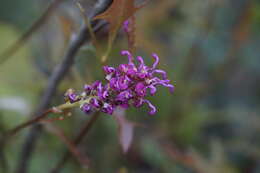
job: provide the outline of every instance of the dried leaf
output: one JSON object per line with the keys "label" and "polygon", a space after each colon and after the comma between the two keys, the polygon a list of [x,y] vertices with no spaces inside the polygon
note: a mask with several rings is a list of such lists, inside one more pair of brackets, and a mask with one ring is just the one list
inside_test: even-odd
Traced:
{"label": "dried leaf", "polygon": [[109,22],[110,25],[109,32],[108,46],[106,54],[102,57],[102,62],[105,62],[110,51],[115,38],[118,31],[121,27],[122,26],[124,21],[125,21],[135,14],[135,12],[139,9],[143,7],[144,6],[136,7],[135,8],[134,0],[113,0],[113,2],[110,7],[106,11],[99,15],[94,18],[94,20],[97,19],[103,19]]}
{"label": "dried leaf", "polygon": [[131,122],[125,118],[125,110],[118,108],[116,110],[113,115],[118,125],[119,141],[123,151],[123,153],[127,153],[131,145],[133,138],[134,127],[134,123]]}

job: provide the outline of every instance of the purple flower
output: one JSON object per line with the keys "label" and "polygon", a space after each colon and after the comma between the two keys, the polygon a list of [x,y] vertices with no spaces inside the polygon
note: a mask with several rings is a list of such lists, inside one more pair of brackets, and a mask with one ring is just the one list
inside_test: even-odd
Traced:
{"label": "purple flower", "polygon": [[116,71],[115,68],[108,66],[103,66],[103,69],[106,74],[110,74],[115,72]]}
{"label": "purple flower", "polygon": [[137,56],[136,59],[137,65],[135,64],[135,60],[132,54],[128,51],[124,50],[125,51],[121,51],[121,55],[127,56],[128,60],[128,64],[121,64],[116,68],[108,66],[104,66],[103,68],[107,82],[104,86],[100,81],[95,81],[93,84],[84,86],[84,92],[79,96],[71,89],[66,95],[69,101],[73,103],[81,100],[83,103],[81,107],[81,110],[86,113],[90,113],[94,110],[103,112],[111,115],[114,111],[117,106],[127,108],[131,105],[137,108],[143,106],[145,102],[150,109],[149,114],[154,114],[157,112],[156,108],[150,101],[146,99],[147,92],[153,96],[157,91],[157,86],[163,86],[169,88],[172,93],[174,91],[174,87],[167,78],[167,73],[162,70],[157,68],[159,62],[159,58],[156,54],[152,54],[154,61],[151,67],[147,66],[141,56]]}
{"label": "purple flower", "polygon": [[72,94],[68,94],[69,99],[71,103],[73,103],[77,101],[77,95],[74,93],[70,93]]}
{"label": "purple flower", "polygon": [[127,91],[120,92],[116,97],[116,101],[126,102],[127,101],[133,97],[133,95],[132,95],[130,90],[125,90]]}
{"label": "purple flower", "polygon": [[154,105],[152,105],[150,101],[146,100],[143,101],[148,104],[148,106],[150,109],[149,114],[151,115],[155,114],[157,110],[156,109]]}
{"label": "purple flower", "polygon": [[121,64],[119,67],[119,72],[123,73],[131,77],[134,77],[137,72],[137,68],[133,65],[135,64]]}
{"label": "purple flower", "polygon": [[165,71],[158,69],[157,69],[153,71],[152,74],[156,73],[161,74],[163,79],[167,79],[167,75]]}
{"label": "purple flower", "polygon": [[122,57],[123,56],[127,56],[128,58],[128,64],[130,65],[134,65],[133,60],[134,62],[134,59],[132,55],[129,51],[125,50],[124,50],[122,51],[121,52]]}
{"label": "purple flower", "polygon": [[101,81],[95,81],[91,86],[92,90],[95,89],[93,90],[97,90],[99,88],[100,89],[102,84]]}
{"label": "purple flower", "polygon": [[149,85],[148,87],[150,90],[150,94],[153,95],[156,93],[157,89],[154,85]]}
{"label": "purple flower", "polygon": [[88,95],[89,95],[92,89],[93,88],[89,85],[85,84],[84,86],[84,90],[87,96]]}
{"label": "purple flower", "polygon": [[126,75],[124,76],[122,76],[118,78],[118,82],[119,88],[120,90],[124,90],[128,88],[131,81],[129,77]]}
{"label": "purple flower", "polygon": [[112,115],[114,110],[113,106],[107,103],[104,103],[104,104],[101,110],[102,112]]}
{"label": "purple flower", "polygon": [[84,103],[81,107],[81,109],[84,113],[89,114],[91,111],[91,106],[90,105],[85,103],[85,105]]}
{"label": "purple flower", "polygon": [[173,92],[174,90],[174,86],[168,82],[170,82],[171,81],[167,79],[163,80],[160,79],[156,77],[154,77],[152,82],[151,85],[158,86],[156,85],[161,85],[165,87],[169,88],[170,92]]}
{"label": "purple flower", "polygon": [[125,109],[129,107],[129,100],[133,98],[133,93],[132,95],[131,90],[126,90],[122,92],[121,92],[117,95],[115,99],[116,103],[117,104],[123,108],[125,108]]}
{"label": "purple flower", "polygon": [[73,89],[68,89],[65,94],[65,98],[66,102],[67,100],[71,103],[74,103],[80,100],[80,96],[77,95]]}
{"label": "purple flower", "polygon": [[153,53],[152,56],[155,60],[155,62],[153,64],[152,69],[154,70],[157,66],[159,63],[159,58],[157,54]]}
{"label": "purple flower", "polygon": [[140,98],[135,98],[133,104],[134,107],[138,108],[142,106],[144,102],[144,100]]}
{"label": "purple flower", "polygon": [[146,95],[146,87],[144,83],[142,82],[138,82],[135,86],[135,91],[138,96],[143,97]]}
{"label": "purple flower", "polygon": [[108,98],[109,94],[107,89],[104,87],[103,87],[101,83],[97,86],[97,95],[100,99],[104,99]]}
{"label": "purple flower", "polygon": [[101,107],[101,102],[96,98],[92,98],[90,101],[90,105],[95,108],[98,109]]}
{"label": "purple flower", "polygon": [[106,78],[108,80],[110,80],[116,71],[115,68],[107,66],[104,66],[103,69],[106,75],[105,79]]}

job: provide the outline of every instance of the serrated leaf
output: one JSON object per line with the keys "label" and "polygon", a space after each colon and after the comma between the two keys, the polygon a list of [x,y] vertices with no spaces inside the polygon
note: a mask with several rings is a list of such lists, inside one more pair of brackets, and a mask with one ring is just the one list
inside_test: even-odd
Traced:
{"label": "serrated leaf", "polygon": [[125,21],[135,14],[135,13],[138,9],[142,8],[142,6],[138,7],[135,6],[134,1],[135,0],[113,0],[113,1],[110,7],[104,12],[94,18],[94,20],[97,19],[102,19],[108,21],[110,25],[109,32],[108,47],[106,52],[102,59],[103,62],[106,61],[108,55],[110,51],[115,38],[118,31],[121,27],[122,26],[124,21]]}

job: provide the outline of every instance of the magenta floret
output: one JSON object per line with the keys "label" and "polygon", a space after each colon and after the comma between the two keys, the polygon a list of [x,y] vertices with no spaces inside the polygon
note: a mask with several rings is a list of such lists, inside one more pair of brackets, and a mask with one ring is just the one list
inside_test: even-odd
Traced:
{"label": "magenta floret", "polygon": [[174,87],[167,78],[167,73],[162,70],[157,68],[159,62],[159,58],[156,54],[152,54],[154,61],[152,67],[146,66],[144,60],[140,55],[136,59],[139,65],[135,66],[133,54],[126,50],[121,51],[121,55],[127,56],[128,60],[128,64],[121,64],[116,68],[108,66],[104,66],[103,68],[105,75],[105,78],[108,84],[104,85],[99,81],[95,81],[93,84],[84,86],[84,91],[81,95],[81,97],[77,96],[73,91],[67,95],[68,99],[72,103],[81,100],[85,100],[91,97],[89,104],[84,103],[81,107],[81,110],[86,113],[90,113],[94,110],[103,112],[111,115],[114,111],[117,106],[124,108],[130,107],[131,105],[135,107],[140,107],[146,103],[150,109],[149,114],[155,114],[157,110],[155,106],[151,102],[145,98],[148,91],[151,96],[155,94],[157,90],[157,86],[160,85],[169,88],[172,93],[174,91]]}

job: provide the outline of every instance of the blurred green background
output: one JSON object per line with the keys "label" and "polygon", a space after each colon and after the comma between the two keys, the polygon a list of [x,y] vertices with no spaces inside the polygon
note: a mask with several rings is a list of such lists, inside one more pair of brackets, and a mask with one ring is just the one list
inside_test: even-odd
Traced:
{"label": "blurred green background", "polygon": [[[102,115],[88,135],[80,145],[79,149],[90,158],[92,165],[88,170],[84,169],[73,156],[65,166],[62,172],[117,173],[156,173],[160,172],[171,173],[260,173],[260,111],[259,107],[260,99],[260,0],[155,0],[150,2],[136,14],[137,55],[142,55],[148,63],[152,63],[151,53],[156,52],[161,57],[160,68],[165,69],[176,87],[175,93],[171,95],[166,89],[160,89],[154,97],[150,98],[152,102],[159,109],[156,116],[148,116],[146,107],[137,110],[133,108],[127,110],[127,118],[141,125],[136,127],[132,147],[127,155],[122,154],[118,140],[117,126],[113,118],[107,115]],[[59,63],[67,47],[67,42],[70,37],[77,32],[82,20],[79,10],[72,1],[67,0],[59,6],[47,22],[24,45],[22,49],[0,66],[0,131],[3,132],[28,119],[30,114],[40,102],[42,93],[46,85],[51,72],[57,63]],[[2,52],[30,28],[33,22],[37,20],[47,7],[49,2],[42,0],[0,0],[0,52]],[[56,105],[63,103],[63,93],[69,88],[80,90],[84,84],[103,78],[100,61],[92,45],[85,45],[77,55],[75,64],[60,86],[52,103]],[[66,147],[57,137],[45,130],[39,140],[29,165],[29,173],[46,173],[52,169],[65,151]],[[29,129],[22,131],[3,149],[10,172],[15,171],[23,141]],[[53,122],[64,130],[67,136],[72,138],[90,118],[79,111],[75,109],[73,116],[62,121]],[[128,48],[125,36],[122,32],[118,37],[107,64],[115,66],[127,60],[119,55],[119,50]],[[92,9],[94,1],[80,0],[87,11]],[[1,165],[0,172],[5,173],[3,159],[0,159]]]}

